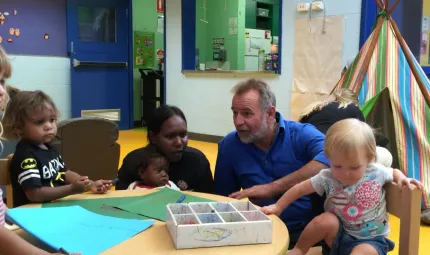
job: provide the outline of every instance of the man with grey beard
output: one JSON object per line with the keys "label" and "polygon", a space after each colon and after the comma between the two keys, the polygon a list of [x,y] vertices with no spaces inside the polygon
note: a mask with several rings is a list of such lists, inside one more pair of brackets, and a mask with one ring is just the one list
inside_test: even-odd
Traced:
{"label": "man with grey beard", "polygon": [[[230,133],[219,142],[218,154],[215,172],[215,178],[216,194],[241,199],[247,197],[257,205],[262,206],[273,204],[291,187],[317,174],[321,169],[328,168],[329,162],[324,153],[324,135],[312,125],[285,120],[281,114],[276,111],[276,99],[273,93],[265,82],[252,79],[237,84],[233,89],[232,110],[234,123],[236,130]],[[290,247],[293,247],[305,226],[315,216],[312,212],[311,202],[308,197],[302,197],[286,209],[280,217],[288,227],[290,235]]]}

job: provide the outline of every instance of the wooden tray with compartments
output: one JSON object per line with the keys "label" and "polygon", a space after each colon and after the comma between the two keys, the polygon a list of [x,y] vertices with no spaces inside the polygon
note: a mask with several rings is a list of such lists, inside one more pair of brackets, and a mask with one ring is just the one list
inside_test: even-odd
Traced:
{"label": "wooden tray with compartments", "polygon": [[235,201],[233,202],[215,202],[193,203],[187,203],[167,204],[167,210],[166,225],[174,243],[176,249],[238,245],[272,243],[273,224],[272,220],[251,203],[247,201]]}

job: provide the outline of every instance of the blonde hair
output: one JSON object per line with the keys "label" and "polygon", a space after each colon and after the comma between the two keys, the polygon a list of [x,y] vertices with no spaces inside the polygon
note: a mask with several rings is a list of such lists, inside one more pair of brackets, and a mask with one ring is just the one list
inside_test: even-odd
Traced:
{"label": "blonde hair", "polygon": [[326,100],[314,103],[305,108],[302,112],[299,119],[300,120],[307,116],[316,111],[320,111],[322,109],[330,103],[334,102],[338,102],[339,104],[339,109],[344,108],[351,104],[358,105],[358,98],[352,90],[345,88],[342,88],[335,90],[331,96]]}
{"label": "blonde hair", "polygon": [[[6,52],[2,46],[0,46],[0,74],[2,74],[2,79],[7,79],[11,77],[12,72],[12,68],[10,63],[9,58]],[[4,109],[7,104],[9,100],[9,95],[8,93],[6,84],[4,84],[4,80],[0,80],[0,85],[5,87],[5,92],[6,92],[3,100],[0,105],[0,109]],[[0,137],[1,135],[1,130],[0,132]]]}
{"label": "blonde hair", "polygon": [[2,46],[0,46],[0,74],[1,72],[3,74],[3,78],[7,79],[11,77],[12,73],[12,69],[11,64],[9,60],[8,56],[6,52]]}
{"label": "blonde hair", "polygon": [[[9,60],[9,58],[6,52],[2,46],[0,46],[0,74],[4,75],[3,76],[2,79],[7,79],[11,77],[12,73],[12,69],[11,64]],[[5,95],[3,100],[0,105],[0,109],[4,109],[7,104],[9,100],[9,96],[6,89],[5,90]],[[3,132],[4,130],[2,124],[0,123],[0,153],[4,152],[3,151],[3,144],[1,141],[3,137]],[[0,84],[0,86],[4,86],[6,84]],[[4,83],[4,81],[0,81],[0,83]]]}
{"label": "blonde hair", "polygon": [[16,94],[12,100],[8,104],[5,111],[2,121],[4,132],[4,137],[7,139],[20,139],[19,133],[22,131],[25,126],[25,120],[30,117],[30,114],[35,110],[40,109],[44,110],[48,105],[52,107],[54,111],[57,119],[59,116],[59,112],[55,105],[53,101],[48,95],[38,89],[37,91],[22,91]]}
{"label": "blonde hair", "polygon": [[368,124],[359,120],[351,118],[352,119],[345,119],[337,122],[331,126],[328,130],[326,134],[324,147],[324,151],[327,157],[331,155],[336,152],[342,152],[346,155],[355,155],[360,148],[364,148],[368,158],[370,162],[376,159],[376,143],[373,130]]}
{"label": "blonde hair", "polygon": [[[15,97],[15,95],[21,91],[21,90],[15,87],[8,85],[4,85],[6,94],[5,92],[4,98],[0,105],[0,111],[2,111],[4,112],[6,108],[8,103],[11,99]],[[0,135],[1,137],[1,133]]]}

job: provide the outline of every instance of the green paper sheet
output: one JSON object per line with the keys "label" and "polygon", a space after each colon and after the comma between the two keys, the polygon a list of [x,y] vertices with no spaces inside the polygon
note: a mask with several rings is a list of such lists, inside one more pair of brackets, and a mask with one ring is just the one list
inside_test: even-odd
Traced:
{"label": "green paper sheet", "polygon": [[[59,201],[51,203],[43,203],[41,208],[73,206],[77,205],[82,207],[90,211],[101,215],[114,217],[126,219],[148,219],[148,217],[125,211],[115,208],[110,207],[113,206],[117,207],[123,204],[127,204],[140,199],[145,196],[135,196],[133,197],[127,197],[109,198],[91,199],[77,200]],[[108,203],[112,206],[107,206]]]}
{"label": "green paper sheet", "polygon": [[[172,203],[176,203],[178,200],[184,193],[167,188],[164,188],[158,191],[144,196],[140,196],[138,200],[123,202],[120,203],[122,204],[106,203],[107,205],[120,208],[121,209],[128,212],[146,216],[150,218],[157,219],[161,221],[166,221],[166,205]],[[185,200],[181,203],[198,202],[213,202],[215,201],[195,196],[190,195],[186,195]]]}

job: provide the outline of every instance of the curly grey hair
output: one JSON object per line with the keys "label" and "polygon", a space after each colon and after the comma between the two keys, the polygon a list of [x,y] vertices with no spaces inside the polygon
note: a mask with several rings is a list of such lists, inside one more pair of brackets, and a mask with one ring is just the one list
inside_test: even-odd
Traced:
{"label": "curly grey hair", "polygon": [[261,80],[257,80],[257,79],[252,78],[245,81],[239,83],[235,86],[233,87],[232,92],[236,95],[241,95],[251,90],[255,90],[258,91],[260,98],[259,97],[260,103],[260,107],[262,111],[266,110],[270,107],[275,106],[276,108],[276,98],[274,94],[271,90],[268,84]]}

